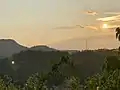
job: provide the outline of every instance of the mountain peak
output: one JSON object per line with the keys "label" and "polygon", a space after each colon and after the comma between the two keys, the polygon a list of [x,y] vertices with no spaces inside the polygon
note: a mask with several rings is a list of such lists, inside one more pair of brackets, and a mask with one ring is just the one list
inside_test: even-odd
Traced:
{"label": "mountain peak", "polygon": [[12,54],[18,53],[22,51],[28,50],[39,51],[46,51],[44,52],[53,51],[58,51],[56,49],[48,47],[49,46],[44,45],[40,45],[34,46],[30,48],[20,45],[19,43],[12,39],[0,39],[0,56],[7,57],[14,55]]}
{"label": "mountain peak", "polygon": [[0,39],[0,41],[6,41],[17,42],[15,40],[11,39]]}
{"label": "mountain peak", "polygon": [[45,45],[37,45],[39,46],[34,46],[30,48],[30,50],[34,50],[47,51],[56,51],[56,49],[51,48]]}
{"label": "mountain peak", "polygon": [[21,45],[14,40],[12,39],[0,39],[0,56],[6,56],[4,57],[9,56],[10,56],[15,53],[19,53],[19,52],[27,49],[27,48]]}

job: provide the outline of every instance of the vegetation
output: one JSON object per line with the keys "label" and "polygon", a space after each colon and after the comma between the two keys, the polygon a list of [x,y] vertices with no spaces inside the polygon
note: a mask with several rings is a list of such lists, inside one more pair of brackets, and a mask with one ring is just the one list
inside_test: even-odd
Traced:
{"label": "vegetation", "polygon": [[[60,61],[52,65],[51,68],[50,72],[46,73],[36,73],[29,77],[27,81],[23,84],[18,84],[13,81],[12,78],[6,75],[1,76],[0,79],[0,86],[1,90],[46,90],[51,88],[55,88],[53,90],[56,88],[56,90],[63,90],[67,89],[72,90],[119,90],[120,86],[120,70],[119,65],[120,67],[119,57],[117,56],[112,56],[106,57],[104,64],[100,73],[96,74],[85,79],[84,82],[81,81],[79,77],[66,75],[65,73],[61,71],[61,68],[65,65],[67,65],[71,67],[71,68],[75,68],[74,63],[70,57],[71,56],[65,56],[61,58]],[[115,61],[112,61],[113,60]]]}
{"label": "vegetation", "polygon": [[118,28],[120,27],[116,28],[116,40],[117,38],[120,42],[120,28]]}
{"label": "vegetation", "polygon": [[[35,51],[27,50],[29,51],[20,52],[19,54],[15,54],[13,57],[9,58],[5,58],[0,60],[1,68],[4,66],[4,69],[1,69],[0,68],[0,72],[4,74],[8,74],[14,78],[7,76],[9,75],[0,75],[0,90],[50,90],[50,88],[53,90],[120,90],[120,61],[119,54],[116,54],[116,51],[104,50],[96,50],[92,51],[86,50],[88,51],[77,52],[70,54],[66,51],[65,52],[55,51],[43,52],[39,51]],[[116,28],[116,37],[119,41],[120,39],[120,28]],[[11,61],[15,61],[15,64],[12,64]],[[82,77],[82,73],[83,74],[84,77]],[[45,67],[44,69],[44,65],[46,65]],[[6,68],[10,68],[9,69],[5,69]],[[86,73],[86,75],[84,74],[83,73]],[[82,57],[83,61],[81,59]],[[99,58],[100,60],[97,59]],[[83,72],[78,72],[81,71]]]}

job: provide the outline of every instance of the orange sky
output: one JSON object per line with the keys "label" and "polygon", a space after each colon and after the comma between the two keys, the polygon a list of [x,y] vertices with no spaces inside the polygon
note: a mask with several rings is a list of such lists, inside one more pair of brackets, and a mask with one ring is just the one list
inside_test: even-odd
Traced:
{"label": "orange sky", "polygon": [[[106,12],[119,12],[120,8],[119,3],[118,5],[119,0],[112,0],[108,3],[109,0],[0,0],[0,38],[12,38],[25,45],[30,46],[36,45],[39,44],[47,44],[57,42],[71,38],[91,36],[109,34],[113,34],[113,32],[105,31],[99,27],[105,23],[103,18],[115,16],[116,17],[115,15],[108,13],[110,14],[103,14]],[[98,12],[98,15],[94,16],[85,14],[84,11],[91,10],[91,9],[96,12]],[[77,25],[82,25],[86,27],[87,28],[74,27]],[[98,27],[98,31],[93,30]],[[107,23],[110,24],[110,23],[111,22]],[[90,25],[88,26],[85,25]]]}

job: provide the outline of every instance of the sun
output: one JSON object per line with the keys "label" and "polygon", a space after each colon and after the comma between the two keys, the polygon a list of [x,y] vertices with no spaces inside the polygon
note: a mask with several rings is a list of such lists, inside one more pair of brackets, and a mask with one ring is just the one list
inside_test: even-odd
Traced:
{"label": "sun", "polygon": [[108,25],[107,24],[103,24],[102,28],[108,28]]}

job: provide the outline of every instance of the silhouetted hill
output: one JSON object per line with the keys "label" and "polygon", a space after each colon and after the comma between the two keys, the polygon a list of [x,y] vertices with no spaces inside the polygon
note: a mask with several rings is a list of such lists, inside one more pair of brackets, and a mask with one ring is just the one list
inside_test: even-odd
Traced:
{"label": "silhouetted hill", "polygon": [[[30,75],[36,72],[47,72],[51,70],[52,63],[53,64],[54,64],[59,61],[62,56],[68,55],[70,54],[66,51],[50,51],[48,52],[38,51],[26,50],[28,51],[24,51],[17,54],[13,55],[13,60],[15,61],[15,65],[16,65],[20,68],[15,69],[18,76],[17,76],[19,80],[23,81],[27,79]],[[114,55],[115,53],[115,51],[109,50],[105,49],[107,50],[96,50],[76,52],[71,54],[71,57],[74,62],[75,66],[74,68],[69,67],[67,66],[63,67],[62,72],[65,72],[65,74],[78,76],[82,79],[88,76],[90,76],[96,73],[100,72],[100,69],[104,62],[105,57],[107,56]]]}
{"label": "silhouetted hill", "polygon": [[0,39],[0,58],[3,57],[9,57],[16,53],[18,53],[22,51],[28,50],[39,51],[57,51],[57,50],[44,45],[35,46],[30,48],[23,46],[18,43],[14,40],[10,39]]}
{"label": "silhouetted hill", "polygon": [[33,50],[40,51],[38,50],[43,51],[58,51],[56,49],[48,47],[48,46],[43,45],[40,45],[32,47],[28,50]]}
{"label": "silhouetted hill", "polygon": [[29,50],[27,51],[21,52],[18,54],[13,55],[13,60],[14,60],[16,65],[20,66],[19,67],[17,70],[18,76],[21,81],[22,81],[28,78],[28,76],[36,72],[46,72],[50,71],[52,64],[58,61],[59,60],[61,59],[59,58],[65,55],[69,55],[68,54],[67,52],[53,51],[48,51],[50,52],[37,51]]}
{"label": "silhouetted hill", "polygon": [[19,44],[15,41],[11,39],[0,39],[0,56],[7,57],[11,56],[16,53],[18,53],[23,50],[26,50],[28,48],[26,47],[25,47]]}
{"label": "silhouetted hill", "polygon": [[[0,74],[7,74],[14,77],[15,78],[19,79],[20,81],[24,81],[32,74],[38,72],[49,72],[51,69],[52,64],[54,64],[59,61],[62,56],[70,55],[72,59],[74,62],[74,68],[72,68],[68,66],[64,66],[61,71],[65,73],[65,74],[78,76],[82,79],[81,80],[88,76],[90,76],[96,73],[100,72],[100,69],[104,62],[105,57],[107,56],[116,54],[117,51],[115,50],[102,49],[96,50],[84,50],[86,51],[69,50],[59,51],[52,48],[50,48],[46,46],[37,46],[30,48],[28,48],[18,44],[16,41],[9,39],[1,39],[0,42]],[[13,56],[9,58],[4,58],[4,56]],[[11,64],[12,60],[16,62],[15,63],[14,65]]]}

